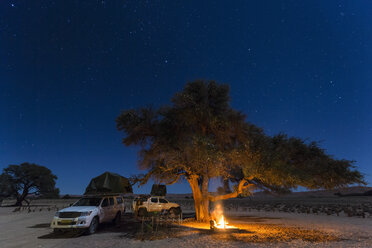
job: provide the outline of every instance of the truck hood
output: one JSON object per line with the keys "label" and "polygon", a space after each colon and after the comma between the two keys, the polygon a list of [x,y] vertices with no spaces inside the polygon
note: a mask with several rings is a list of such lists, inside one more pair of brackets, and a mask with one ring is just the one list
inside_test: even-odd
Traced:
{"label": "truck hood", "polygon": [[95,206],[70,206],[72,207],[65,208],[59,211],[60,212],[85,212],[92,211],[98,207]]}

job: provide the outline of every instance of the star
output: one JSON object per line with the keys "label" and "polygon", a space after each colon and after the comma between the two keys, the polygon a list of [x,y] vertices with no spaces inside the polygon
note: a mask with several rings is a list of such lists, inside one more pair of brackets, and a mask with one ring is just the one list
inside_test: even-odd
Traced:
{"label": "star", "polygon": [[12,6],[10,7],[15,7],[15,4],[13,3],[9,4]]}

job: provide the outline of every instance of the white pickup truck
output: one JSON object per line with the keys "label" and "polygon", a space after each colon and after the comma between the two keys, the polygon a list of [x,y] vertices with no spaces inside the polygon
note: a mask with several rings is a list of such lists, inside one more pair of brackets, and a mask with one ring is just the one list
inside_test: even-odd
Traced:
{"label": "white pickup truck", "polygon": [[133,211],[136,216],[146,216],[150,213],[157,212],[165,212],[165,211],[171,215],[172,216],[177,216],[181,214],[181,209],[179,204],[170,202],[163,197],[161,196],[153,196],[149,197],[138,197],[134,199],[133,204]]}
{"label": "white pickup truck", "polygon": [[68,229],[86,229],[87,233],[91,234],[95,233],[97,228],[100,223],[107,222],[112,222],[120,225],[121,217],[125,212],[125,208],[123,196],[117,195],[111,195],[109,196],[92,196],[84,197],[80,199],[69,207],[56,212],[51,224],[51,228],[53,228],[55,232],[57,232]]}

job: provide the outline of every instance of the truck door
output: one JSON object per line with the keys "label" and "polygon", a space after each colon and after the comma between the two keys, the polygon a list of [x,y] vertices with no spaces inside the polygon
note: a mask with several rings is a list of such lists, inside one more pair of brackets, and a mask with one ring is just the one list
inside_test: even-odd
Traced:
{"label": "truck door", "polygon": [[123,198],[121,196],[117,196],[119,197],[116,197],[117,206],[117,210],[122,212],[122,215],[125,211],[125,208]]}
{"label": "truck door", "polygon": [[158,198],[156,197],[151,197],[149,205],[149,209],[151,212],[155,212],[160,211],[160,205],[158,201]]}
{"label": "truck door", "polygon": [[107,198],[104,198],[101,204],[100,213],[100,222],[107,222],[109,219],[109,202]]}
{"label": "truck door", "polygon": [[168,210],[168,202],[167,200],[163,198],[159,198],[159,203],[161,211],[162,210]]}
{"label": "truck door", "polygon": [[110,217],[109,221],[113,220],[115,217],[117,210],[115,204],[114,198],[113,197],[109,197],[109,207]]}
{"label": "truck door", "polygon": [[101,215],[104,215],[100,217],[103,223],[104,222],[110,222],[114,217],[114,210],[115,212],[114,205],[114,199],[111,197],[107,197],[106,199],[105,197],[101,204]]}

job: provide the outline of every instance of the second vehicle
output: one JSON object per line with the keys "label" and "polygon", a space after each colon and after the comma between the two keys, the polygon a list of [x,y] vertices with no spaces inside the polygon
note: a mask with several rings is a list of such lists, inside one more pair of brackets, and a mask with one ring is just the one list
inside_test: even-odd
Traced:
{"label": "second vehicle", "polygon": [[152,212],[163,212],[165,211],[174,217],[180,215],[182,212],[179,204],[170,202],[168,200],[161,196],[152,196],[148,197],[142,196],[134,199],[133,204],[133,211],[136,216],[145,216]]}

